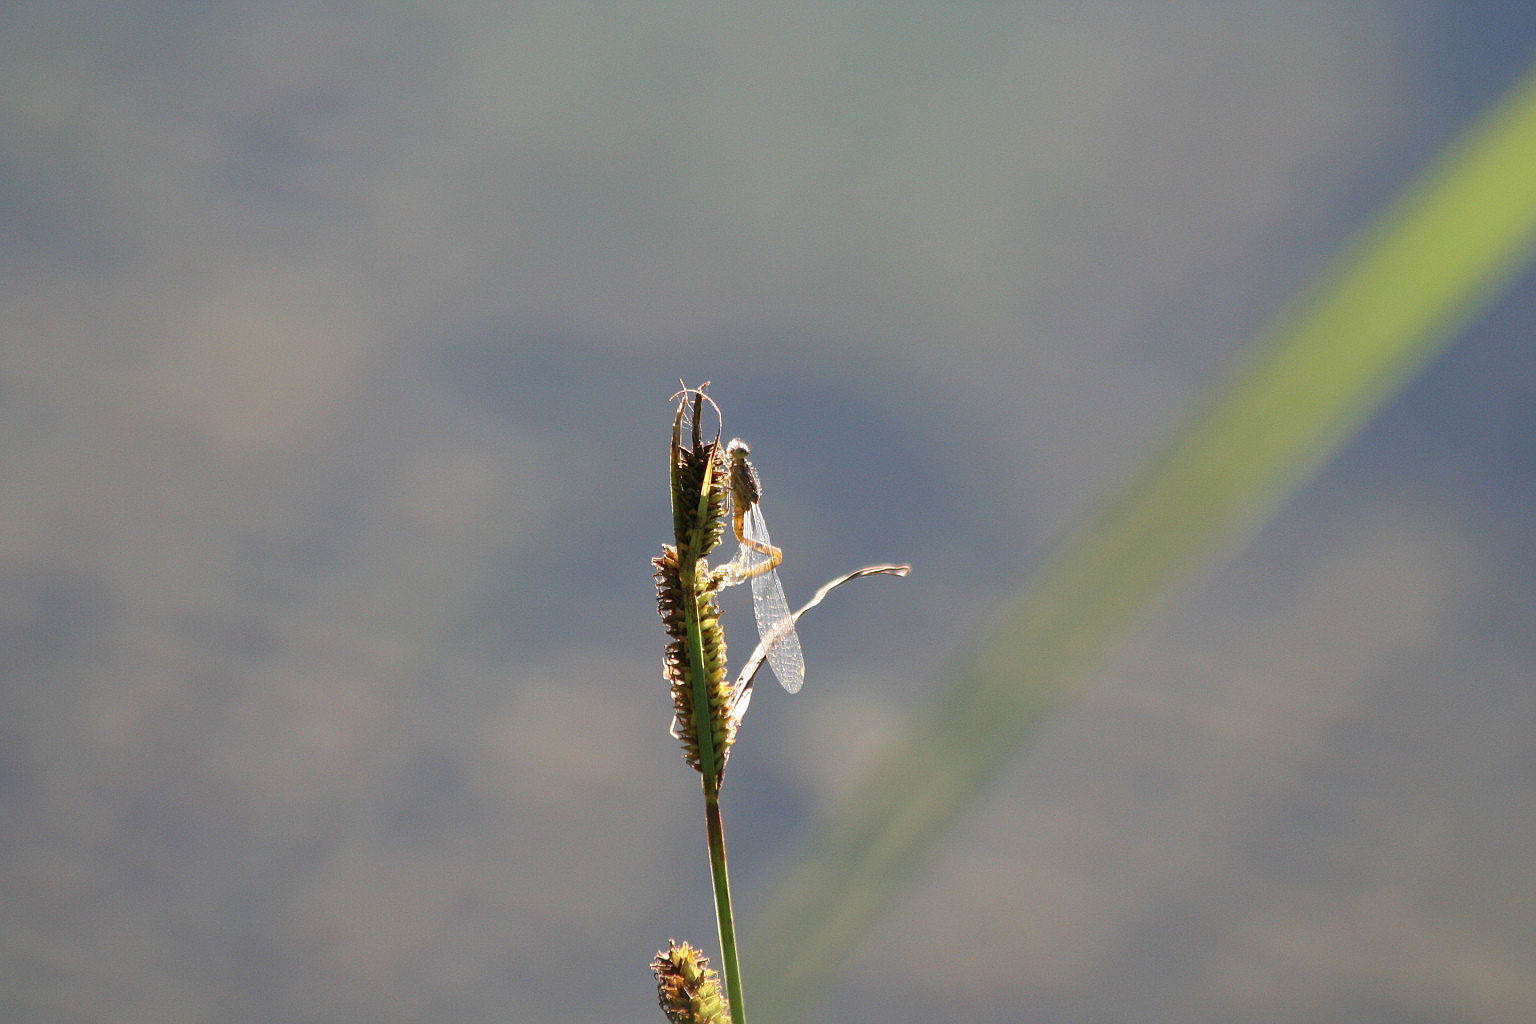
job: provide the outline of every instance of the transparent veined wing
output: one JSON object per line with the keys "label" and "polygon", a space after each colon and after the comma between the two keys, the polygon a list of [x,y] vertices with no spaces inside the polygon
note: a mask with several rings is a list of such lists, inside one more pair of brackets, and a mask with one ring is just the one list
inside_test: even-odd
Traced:
{"label": "transparent veined wing", "polygon": [[[803,653],[791,611],[777,571],[771,568],[749,576],[753,598],[754,614],[769,666],[785,690],[792,694],[800,690],[804,681],[804,666]],[[772,547],[764,520],[757,504],[753,503],[748,507],[745,518],[745,537],[767,548]],[[748,572],[771,559],[767,555],[744,545],[748,560]]]}

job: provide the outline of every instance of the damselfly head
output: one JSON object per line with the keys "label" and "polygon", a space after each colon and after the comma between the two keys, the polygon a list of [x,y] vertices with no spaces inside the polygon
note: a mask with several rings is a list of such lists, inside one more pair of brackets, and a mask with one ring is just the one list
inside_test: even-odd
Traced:
{"label": "damselfly head", "polygon": [[734,505],[738,512],[744,513],[748,507],[756,504],[761,499],[761,485],[755,468],[749,460],[750,448],[746,442],[739,438],[734,438],[728,443],[726,451],[730,461],[730,488]]}

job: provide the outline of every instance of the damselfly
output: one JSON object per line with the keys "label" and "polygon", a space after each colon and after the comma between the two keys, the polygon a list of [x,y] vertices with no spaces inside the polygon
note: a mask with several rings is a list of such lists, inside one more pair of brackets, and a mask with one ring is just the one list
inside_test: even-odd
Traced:
{"label": "damselfly", "polygon": [[785,690],[792,694],[799,691],[804,681],[803,653],[795,627],[795,623],[776,569],[782,562],[782,550],[772,545],[760,508],[761,487],[756,471],[749,459],[750,448],[743,440],[733,438],[726,447],[730,462],[730,487],[734,530],[739,546],[736,556],[727,567],[726,584],[750,581],[756,622],[768,664]]}

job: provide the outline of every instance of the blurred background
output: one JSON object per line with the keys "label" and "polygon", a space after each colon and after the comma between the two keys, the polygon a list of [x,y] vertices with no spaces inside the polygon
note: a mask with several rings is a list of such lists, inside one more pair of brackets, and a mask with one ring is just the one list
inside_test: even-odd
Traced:
{"label": "blurred background", "polygon": [[[1216,382],[1255,331],[1536,57],[1536,7],[1520,2],[652,3],[11,0],[0,9],[0,886],[4,1020],[150,1022],[661,1021],[647,963],[670,936],[715,949],[698,784],[671,738],[649,561],[669,532],[665,451],[677,381],[712,380],[727,432],[752,441],[791,600],[868,561],[911,561],[914,575],[841,590],[802,625],[809,681],[793,700],[771,685],[755,700],[725,786],[738,912],[748,921],[827,811],[1049,549]],[[1523,1022],[1536,1013],[1536,533],[1535,275],[1527,272],[1271,524],[1148,627],[1009,773],[907,903],[888,918],[817,1020],[897,1022]],[[738,659],[752,644],[745,595],[728,594],[727,627]]]}

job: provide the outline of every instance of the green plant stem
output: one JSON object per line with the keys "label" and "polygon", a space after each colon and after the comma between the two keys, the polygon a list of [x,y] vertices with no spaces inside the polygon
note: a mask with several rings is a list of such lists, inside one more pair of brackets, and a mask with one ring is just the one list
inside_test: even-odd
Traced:
{"label": "green plant stem", "polygon": [[[716,749],[709,688],[709,673],[703,647],[697,580],[699,561],[689,559],[682,565],[680,575],[684,591],[695,722],[702,784],[705,800],[709,855],[720,945],[721,969],[725,977],[732,1024],[745,1024],[745,1011],[728,876],[725,840],[719,801],[719,786],[724,752]],[[713,464],[706,466],[701,487],[696,521],[701,524],[709,522],[707,512],[713,473]],[[703,551],[702,526],[690,540],[689,551]]]}
{"label": "green plant stem", "polygon": [[706,774],[703,778],[710,861],[720,944],[721,966],[726,982],[732,1024],[745,1024],[746,1017],[729,884],[723,823],[719,802],[719,786],[714,776]]}
{"label": "green plant stem", "polygon": [[691,569],[684,568],[684,591],[689,595],[686,612],[689,630],[690,658],[693,663],[694,708],[699,720],[696,725],[703,792],[705,800],[709,855],[720,946],[721,968],[726,981],[732,1024],[745,1024],[745,1011],[729,884],[723,821],[719,804],[720,752],[715,749],[713,727],[708,711],[709,707],[708,683],[698,619],[697,592],[693,585]]}

